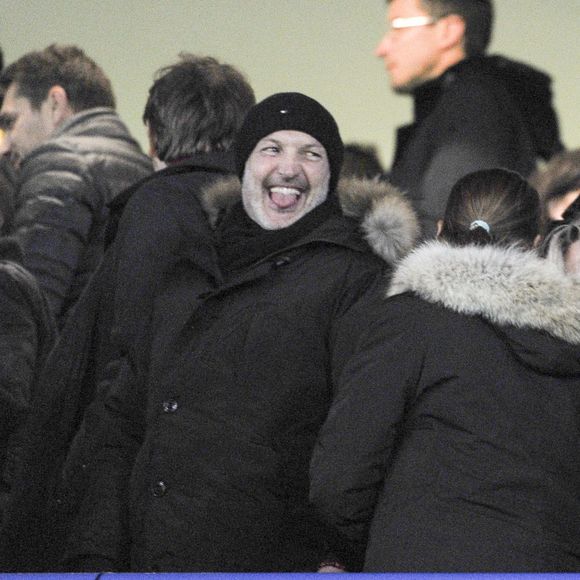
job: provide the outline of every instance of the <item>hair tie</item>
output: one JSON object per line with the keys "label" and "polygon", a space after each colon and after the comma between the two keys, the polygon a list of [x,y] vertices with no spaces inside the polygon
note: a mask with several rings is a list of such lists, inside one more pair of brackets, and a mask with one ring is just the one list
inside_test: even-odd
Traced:
{"label": "hair tie", "polygon": [[485,230],[489,236],[491,233],[491,229],[489,225],[486,221],[482,220],[474,220],[470,225],[469,229],[471,231],[479,227]]}

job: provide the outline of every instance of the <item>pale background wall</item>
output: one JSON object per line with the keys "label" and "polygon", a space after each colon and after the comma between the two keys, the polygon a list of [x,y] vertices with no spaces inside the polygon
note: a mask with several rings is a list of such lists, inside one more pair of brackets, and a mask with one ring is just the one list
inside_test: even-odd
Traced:
{"label": "pale background wall", "polygon": [[[391,94],[382,62],[373,56],[373,51],[384,30],[385,0],[0,0],[0,41],[7,64],[30,50],[40,49],[53,42],[78,44],[103,67],[113,82],[120,114],[143,145],[147,142],[140,118],[155,69],[174,61],[181,50],[207,54],[239,67],[249,77],[259,100],[277,91],[298,90],[320,100],[336,117],[345,141],[361,141],[378,145],[385,165],[389,165],[394,144],[393,135],[396,126],[409,120],[411,115],[410,99]],[[491,50],[538,66],[552,75],[556,106],[559,113],[564,143],[571,148],[580,146],[580,128],[577,117],[580,94],[580,69],[579,46],[580,0],[496,0],[496,24]]]}

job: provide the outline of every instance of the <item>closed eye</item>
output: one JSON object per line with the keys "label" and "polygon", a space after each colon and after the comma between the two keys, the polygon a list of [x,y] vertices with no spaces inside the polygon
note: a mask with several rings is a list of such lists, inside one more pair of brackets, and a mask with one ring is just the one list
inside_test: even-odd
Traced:
{"label": "closed eye", "polygon": [[307,150],[305,153],[306,157],[310,159],[315,160],[321,159],[324,158],[322,154],[315,150]]}
{"label": "closed eye", "polygon": [[280,152],[280,148],[278,146],[272,145],[268,145],[270,146],[262,147],[261,152],[272,155],[276,154]]}

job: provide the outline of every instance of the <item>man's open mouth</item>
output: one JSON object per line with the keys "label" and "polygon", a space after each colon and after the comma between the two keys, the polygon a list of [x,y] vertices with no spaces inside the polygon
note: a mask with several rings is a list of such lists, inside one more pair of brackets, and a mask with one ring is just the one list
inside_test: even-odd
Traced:
{"label": "man's open mouth", "polygon": [[275,186],[270,188],[269,189],[269,197],[270,199],[278,209],[284,210],[291,209],[297,205],[301,195],[302,195],[302,191],[294,187],[280,186]]}

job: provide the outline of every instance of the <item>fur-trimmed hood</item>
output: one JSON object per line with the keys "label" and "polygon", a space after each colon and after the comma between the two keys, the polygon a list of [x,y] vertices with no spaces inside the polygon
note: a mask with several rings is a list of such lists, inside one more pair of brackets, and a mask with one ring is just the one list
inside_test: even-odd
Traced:
{"label": "fur-trimmed hood", "polygon": [[[456,247],[440,241],[424,243],[401,262],[393,275],[387,295],[391,296],[410,291],[427,302],[439,304],[453,311],[467,315],[480,316],[498,327],[513,347],[528,355],[535,351],[537,356],[539,335],[543,335],[546,340],[542,348],[554,349],[552,336],[570,345],[561,347],[569,350],[567,357],[572,369],[580,364],[580,277],[567,276],[554,265],[531,251],[493,246],[474,246]],[[526,331],[534,330],[534,349],[524,344]]]}
{"label": "fur-trimmed hood", "polygon": [[[343,214],[360,222],[361,235],[375,253],[391,266],[406,255],[414,246],[419,236],[419,226],[417,218],[410,202],[396,187],[388,183],[356,178],[344,178],[339,181],[336,193],[339,199]],[[218,181],[201,193],[201,203],[213,228],[223,213],[241,199],[241,181],[233,176]]]}

